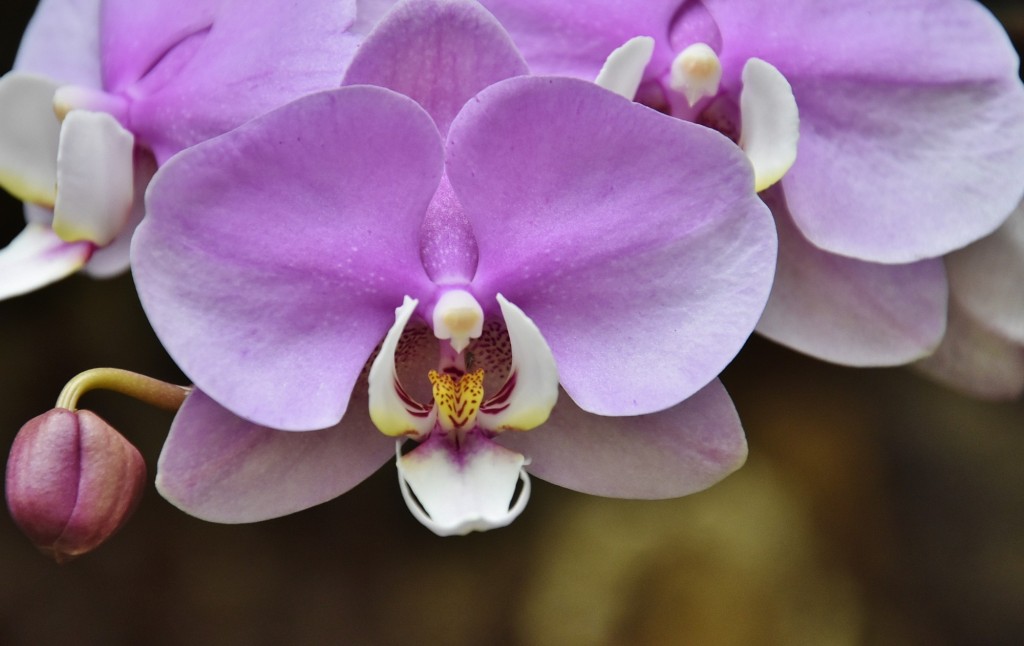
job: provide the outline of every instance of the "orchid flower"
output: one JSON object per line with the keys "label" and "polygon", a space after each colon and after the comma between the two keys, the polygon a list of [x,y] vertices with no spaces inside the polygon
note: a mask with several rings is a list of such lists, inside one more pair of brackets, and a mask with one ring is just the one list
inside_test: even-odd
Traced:
{"label": "orchid flower", "polygon": [[821,2],[814,0],[655,0],[641,3],[589,0],[568,3],[549,0],[483,0],[508,30],[534,71],[593,79],[598,75],[607,52],[632,37],[652,37],[648,63],[639,76],[635,99],[679,117],[707,125],[731,136],[753,161],[758,189],[777,217],[780,252],[774,289],[757,331],[776,341],[819,358],[847,365],[895,365],[918,359],[933,350],[944,334],[947,304],[947,281],[941,256],[988,235],[1002,223],[1022,197],[1019,170],[1024,162],[1024,90],[1018,77],[1018,59],[1002,27],[981,5],[969,0],[874,0]]}
{"label": "orchid flower", "polygon": [[777,244],[769,212],[755,195],[749,162],[726,138],[708,129],[672,119],[580,79],[528,77],[526,65],[499,24],[475,2],[412,0],[398,4],[361,46],[339,89],[305,97],[176,156],[157,173],[147,197],[148,215],[133,240],[132,266],[143,305],[161,341],[197,387],[176,417],[158,465],[157,487],[168,500],[198,517],[223,522],[250,522],[290,513],[342,494],[396,453],[400,484],[413,515],[437,534],[459,534],[508,524],[522,509],[529,494],[529,473],[581,491],[627,497],[677,497],[709,486],[742,464],[747,449],[735,410],[716,377],[752,332],[770,289]]}
{"label": "orchid flower", "polygon": [[142,195],[157,165],[183,148],[226,131],[259,114],[309,92],[337,85],[356,40],[356,1],[308,1],[299,12],[289,3],[275,0],[253,4],[239,0],[204,0],[184,4],[159,0],[43,0],[28,27],[13,70],[0,79],[0,185],[26,203],[27,227],[0,255],[0,298],[15,296],[49,284],[84,267],[92,276],[107,277],[127,270],[130,235],[143,216]]}
{"label": "orchid flower", "polygon": [[1024,297],[1020,286],[1024,283],[1024,202],[994,234],[947,256],[946,263],[950,284],[950,312],[947,332],[935,353],[915,365],[920,371],[941,382],[971,395],[993,399],[1008,399],[1017,397],[1024,393]]}

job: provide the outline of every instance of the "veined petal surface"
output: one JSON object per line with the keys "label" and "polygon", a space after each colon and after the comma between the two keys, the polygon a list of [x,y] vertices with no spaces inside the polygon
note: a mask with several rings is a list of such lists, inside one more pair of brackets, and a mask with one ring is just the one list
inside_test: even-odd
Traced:
{"label": "veined petal surface", "polygon": [[764,336],[806,354],[835,363],[856,366],[900,365],[918,359],[932,351],[942,338],[945,328],[948,289],[942,259],[932,259],[904,265],[886,265],[847,258],[821,250],[808,242],[792,222],[782,189],[777,187],[760,194],[775,214],[779,237],[779,257],[772,293],[757,329]]}
{"label": "veined petal surface", "polygon": [[729,396],[719,381],[715,380],[687,400],[665,411],[634,417],[607,417],[590,414],[575,406],[567,397],[562,397],[545,425],[529,432],[501,434],[496,440],[532,460],[527,469],[531,474],[558,485],[590,494],[624,498],[655,499],[683,496],[708,488],[743,465],[747,454],[747,445],[740,421]]}
{"label": "veined petal surface", "polygon": [[59,83],[73,84],[97,88],[101,87],[100,54],[100,8],[103,0],[41,0],[25,32],[14,63],[14,69],[44,75]]}
{"label": "veined petal surface", "polygon": [[588,2],[552,2],[548,0],[483,0],[482,4],[492,12],[509,32],[534,74],[562,74],[589,80],[596,78],[609,55],[632,37],[647,36],[654,38],[655,47],[648,71],[654,77],[667,69],[674,56],[669,47],[668,33],[673,16],[684,2],[680,0],[648,0],[632,3],[619,0],[596,0]]}
{"label": "veined petal surface", "polygon": [[[211,15],[208,3],[188,4],[184,11],[192,15],[188,22],[169,17],[179,41],[170,44],[170,49],[147,71],[142,79],[133,79],[130,119],[133,131],[155,154],[160,163],[179,150],[235,128],[250,119],[307,94],[337,87],[358,42],[358,36],[347,32],[355,19],[355,0],[303,0],[301,6],[290,0],[224,0],[213,3]],[[140,19],[134,0],[117,0],[122,7],[115,22],[109,11],[104,23],[114,25]],[[161,15],[184,10],[178,4],[147,0],[159,12],[151,18],[162,35],[171,30],[159,28]],[[199,28],[206,17],[212,20],[208,30]]]}
{"label": "veined petal surface", "polygon": [[223,523],[253,522],[289,514],[321,503],[343,494],[373,473],[393,455],[394,441],[376,431],[366,414],[366,395],[364,386],[353,394],[353,406],[342,422],[330,428],[306,433],[293,433],[259,426],[235,416],[198,390],[193,390],[177,414],[159,459],[156,480],[157,489],[167,500],[187,513],[205,520]]}
{"label": "veined petal surface", "polygon": [[714,131],[660,114],[586,82],[563,78],[516,78],[491,86],[463,110],[452,126],[447,145],[448,174],[474,228],[481,258],[473,285],[481,303],[490,303],[498,290],[533,320],[553,351],[563,387],[583,409],[602,414],[642,414],[673,406],[709,383],[741,347],[759,318],[771,286],[777,243],[769,209],[755,196],[750,165],[737,146]]}
{"label": "veined petal surface", "polygon": [[477,3],[466,0],[406,0],[395,7],[361,45],[345,75],[344,85],[367,84],[383,86],[413,98],[430,113],[442,134],[447,133],[452,120],[466,102],[481,90],[498,81],[527,73],[526,65],[502,26]]}
{"label": "veined petal surface", "polygon": [[371,352],[392,325],[395,307],[407,293],[422,297],[433,292],[419,259],[419,225],[442,172],[442,152],[437,130],[427,114],[410,99],[381,88],[359,86],[308,96],[175,157],[157,172],[147,196],[148,216],[134,235],[131,263],[142,303],[161,341],[189,377],[204,391],[234,413],[265,426],[290,430],[318,429],[336,424],[346,409],[348,395]]}
{"label": "veined petal surface", "polygon": [[1024,166],[1024,92],[1017,74],[1018,59],[1002,27],[979,3],[956,0],[774,0],[753,3],[704,0],[721,29],[723,46],[720,54],[726,78],[737,79],[745,61],[756,56],[774,65],[790,82],[800,110],[801,138],[796,162],[783,181],[795,223],[812,243],[832,252],[874,262],[905,263],[944,254],[992,232],[1019,201],[1024,190],[1018,170]]}

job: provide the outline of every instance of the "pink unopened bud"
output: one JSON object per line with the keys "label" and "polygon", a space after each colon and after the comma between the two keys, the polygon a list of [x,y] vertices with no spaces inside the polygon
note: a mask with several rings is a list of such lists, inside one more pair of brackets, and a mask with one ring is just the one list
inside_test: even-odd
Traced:
{"label": "pink unopened bud", "polygon": [[6,473],[6,495],[9,509],[16,523],[41,551],[61,563],[93,550],[115,533],[131,516],[142,494],[146,478],[145,463],[138,450],[101,418],[89,411],[56,408],[31,420],[21,428],[12,446]]}

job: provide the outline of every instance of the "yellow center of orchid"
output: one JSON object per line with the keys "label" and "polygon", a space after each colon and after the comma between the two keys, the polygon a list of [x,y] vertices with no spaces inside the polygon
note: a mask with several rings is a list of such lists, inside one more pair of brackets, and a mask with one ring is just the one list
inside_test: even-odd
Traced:
{"label": "yellow center of orchid", "polygon": [[437,410],[437,423],[443,429],[450,432],[470,429],[474,426],[478,412],[483,401],[483,385],[484,371],[480,369],[458,376],[431,370],[428,375],[432,385],[434,399]]}

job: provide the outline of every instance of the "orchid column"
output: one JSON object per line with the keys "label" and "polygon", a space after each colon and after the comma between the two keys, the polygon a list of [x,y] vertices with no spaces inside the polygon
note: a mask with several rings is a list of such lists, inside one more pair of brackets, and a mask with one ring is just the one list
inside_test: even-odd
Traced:
{"label": "orchid column", "polygon": [[419,443],[399,459],[400,479],[413,513],[438,534],[461,533],[507,524],[521,509],[527,492],[513,505],[516,484],[529,471],[564,486],[606,495],[652,497],[683,495],[708,486],[742,464],[746,448],[736,414],[716,376],[738,351],[758,320],[770,288],[777,242],[769,212],[756,197],[749,162],[726,138],[710,130],[659,114],[585,81],[532,76],[500,25],[475,2],[414,0],[399,4],[362,45],[340,89],[299,100],[174,158],[157,174],[147,199],[149,214],[133,242],[132,263],[143,304],[162,342],[197,387],[178,415],[161,458],[157,483],[164,496],[190,513],[221,522],[254,521],[296,511],[341,494],[374,470],[395,451],[395,437]]}

